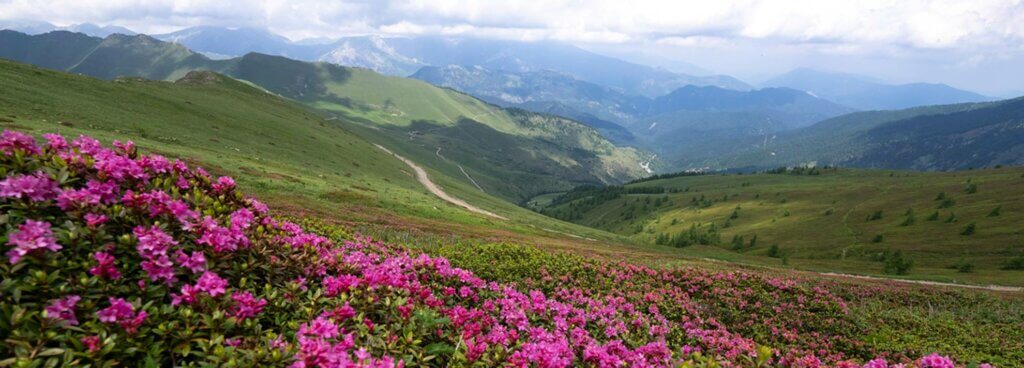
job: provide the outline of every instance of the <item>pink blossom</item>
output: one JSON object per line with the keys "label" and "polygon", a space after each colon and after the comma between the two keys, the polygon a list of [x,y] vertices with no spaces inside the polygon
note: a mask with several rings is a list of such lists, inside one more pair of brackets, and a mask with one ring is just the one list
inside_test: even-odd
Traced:
{"label": "pink blossom", "polygon": [[254,219],[253,213],[249,210],[245,208],[240,208],[231,214],[231,219],[230,221],[232,229],[246,229],[250,226]]}
{"label": "pink blossom", "polygon": [[247,291],[233,293],[231,297],[235,304],[234,305],[229,313],[230,316],[240,319],[245,319],[254,317],[260,314],[267,303],[267,300],[263,299],[256,299],[252,294]]}
{"label": "pink blossom", "polygon": [[9,258],[11,264],[15,264],[24,256],[44,250],[55,252],[63,248],[56,241],[51,230],[51,225],[47,222],[43,222],[32,220],[26,220],[26,222],[20,225],[17,230],[9,235],[7,244],[16,247],[5,253]]}
{"label": "pink blossom", "polygon": [[162,231],[159,227],[153,226],[150,227],[136,226],[133,231],[139,241],[136,247],[137,251],[143,258],[150,259],[167,254],[170,247],[178,243],[169,235]]}
{"label": "pink blossom", "polygon": [[918,365],[922,368],[955,368],[954,362],[949,358],[945,356],[942,356],[934,352],[933,354],[923,357],[918,361]]}
{"label": "pink blossom", "polygon": [[324,294],[329,297],[337,296],[341,293],[347,292],[359,284],[359,278],[352,275],[342,275],[340,276],[328,276],[323,279],[323,284],[325,289]]}
{"label": "pink blossom", "polygon": [[101,322],[108,323],[115,323],[133,318],[135,315],[133,306],[124,299],[122,298],[116,298],[110,297],[108,299],[110,306],[99,311],[97,314]]}
{"label": "pink blossom", "polygon": [[0,150],[7,156],[13,155],[15,150],[20,150],[30,154],[41,154],[41,152],[37,146],[34,138],[26,134],[15,131],[5,130],[0,135]]}
{"label": "pink blossom", "polygon": [[46,174],[40,171],[38,171],[31,175],[18,175],[10,176],[0,182],[0,198],[16,198],[29,199],[36,202],[41,201],[56,199],[59,192],[58,184]]}
{"label": "pink blossom", "polygon": [[884,359],[875,359],[870,361],[863,365],[863,368],[888,368],[888,362]]}
{"label": "pink blossom", "polygon": [[332,321],[321,316],[308,323],[301,325],[298,332],[299,335],[312,336],[323,338],[332,338],[338,336],[339,330],[336,324]]}
{"label": "pink blossom", "polygon": [[82,344],[86,346],[87,350],[90,352],[96,352],[100,350],[101,346],[101,341],[100,337],[95,335],[91,335],[81,339]]}
{"label": "pink blossom", "polygon": [[206,293],[213,297],[221,295],[225,293],[225,289],[228,285],[228,282],[224,279],[219,277],[216,273],[209,271],[205,271],[197,281],[195,287],[198,291]]}
{"label": "pink blossom", "polygon": [[212,185],[213,190],[218,193],[224,193],[234,188],[236,184],[234,180],[230,177],[226,176],[221,176]]}
{"label": "pink blossom", "polygon": [[115,260],[113,256],[108,253],[102,252],[98,252],[93,255],[93,258],[97,261],[97,265],[93,267],[89,270],[90,274],[102,278],[113,280],[121,278],[121,274],[115,265]]}
{"label": "pink blossom", "polygon": [[136,314],[132,305],[122,298],[112,298],[108,298],[110,306],[99,311],[97,315],[102,323],[117,323],[130,334],[134,334],[142,324],[148,316],[148,312],[142,311]]}
{"label": "pink blossom", "polygon": [[189,269],[193,273],[198,273],[205,270],[206,260],[204,254],[201,252],[196,251],[191,253],[191,255],[187,255],[179,249],[175,255],[175,260],[178,264],[181,267]]}
{"label": "pink blossom", "polygon": [[104,150],[104,149],[99,141],[90,137],[83,135],[81,135],[72,142],[72,146],[76,148],[81,152],[86,154],[93,155],[99,152]]}
{"label": "pink blossom", "polygon": [[51,300],[45,310],[47,314],[48,318],[65,321],[69,325],[78,325],[78,321],[75,314],[75,308],[78,302],[81,298],[77,295],[68,295],[64,298]]}
{"label": "pink blossom", "polygon": [[116,154],[110,151],[101,151],[93,156],[95,161],[94,166],[99,173],[101,177],[112,179],[116,182],[120,182],[127,179],[144,180],[148,179],[149,175],[145,171],[136,161],[130,158]]}
{"label": "pink blossom", "polygon": [[249,205],[257,214],[262,215],[266,215],[269,213],[269,209],[267,205],[255,199],[249,198]]}
{"label": "pink blossom", "polygon": [[65,150],[69,148],[68,144],[64,137],[58,134],[47,133],[42,136],[47,140],[47,147],[52,150],[59,151]]}
{"label": "pink blossom", "polygon": [[158,255],[140,263],[141,268],[147,272],[147,277],[152,281],[157,281],[162,280],[169,285],[173,283],[175,279],[173,264],[167,255]]}
{"label": "pink blossom", "polygon": [[96,228],[101,225],[105,223],[108,219],[108,217],[102,214],[87,213],[84,217],[89,228]]}

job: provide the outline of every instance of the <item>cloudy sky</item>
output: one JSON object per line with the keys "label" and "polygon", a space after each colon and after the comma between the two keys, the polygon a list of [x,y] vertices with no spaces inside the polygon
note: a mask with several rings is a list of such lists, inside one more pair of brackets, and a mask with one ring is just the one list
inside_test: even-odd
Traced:
{"label": "cloudy sky", "polygon": [[197,25],[264,27],[293,39],[364,34],[407,35],[436,34],[523,40],[556,40],[572,43],[594,51],[685,72],[707,71],[732,75],[753,83],[800,66],[864,74],[892,82],[940,82],[996,96],[1024,95],[1024,0],[835,0],[718,1],[654,0],[558,0],[530,1],[508,0],[265,0],[261,1],[203,0],[0,0],[0,23],[43,21],[60,26],[84,22],[124,26],[143,33],[160,33]]}

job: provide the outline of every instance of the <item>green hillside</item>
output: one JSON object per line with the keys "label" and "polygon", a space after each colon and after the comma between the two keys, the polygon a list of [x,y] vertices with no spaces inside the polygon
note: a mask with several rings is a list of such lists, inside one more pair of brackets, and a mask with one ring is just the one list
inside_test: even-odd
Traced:
{"label": "green hillside", "polygon": [[1020,144],[1024,131],[1019,122],[1024,118],[1024,98],[992,102],[929,106],[893,111],[876,111],[852,113],[823,121],[809,127],[777,134],[767,139],[748,139],[737,146],[745,148],[720,155],[707,163],[712,168],[766,168],[809,164],[898,169],[931,170],[951,170],[1021,164],[1021,151],[1024,147]]}
{"label": "green hillside", "polygon": [[[1024,239],[1020,225],[1024,220],[1024,168],[1001,169],[939,173],[837,169],[796,170],[799,173],[687,176],[640,182],[628,186],[578,190],[552,199],[551,205],[538,204],[543,213],[634,238],[642,242],[681,246],[693,255],[750,263],[862,274],[886,274],[886,260],[893,264],[897,250],[914,263],[909,272],[911,277],[978,283],[1024,285],[1024,271],[1003,269],[1015,262],[1024,262]],[[890,268],[890,276],[901,276]]]}
{"label": "green hillside", "polygon": [[376,142],[382,142],[421,163],[442,171],[453,177],[466,177],[466,185],[475,182],[485,192],[518,202],[540,193],[565,190],[580,184],[607,184],[627,181],[645,174],[640,164],[644,156],[635,149],[615,146],[592,128],[569,119],[512,109],[503,109],[456,91],[435,87],[418,80],[385,76],[366,69],[347,68],[325,63],[306,63],[275,56],[250,54],[230,61],[224,72],[290,98],[304,102],[342,121],[354,123],[351,128]]}
{"label": "green hillside", "polygon": [[[319,112],[215,73],[195,72],[174,83],[129,79],[110,81],[52,71],[0,60],[0,78],[6,82],[0,92],[0,127],[38,134],[56,131],[69,136],[88,134],[108,141],[129,139],[163,154],[197,162],[218,174],[230,174],[260,197],[294,214],[325,214],[353,223],[508,239],[529,238],[533,242],[562,246],[564,234],[600,239],[614,239],[606,233],[553,220],[480,192],[461,177],[449,177],[442,172],[429,170],[430,178],[454,196],[510,219],[504,222],[476,215],[441,200],[426,191],[413,177],[411,168],[350,131],[351,124],[325,119]],[[598,241],[584,245],[602,249],[630,249]]]}

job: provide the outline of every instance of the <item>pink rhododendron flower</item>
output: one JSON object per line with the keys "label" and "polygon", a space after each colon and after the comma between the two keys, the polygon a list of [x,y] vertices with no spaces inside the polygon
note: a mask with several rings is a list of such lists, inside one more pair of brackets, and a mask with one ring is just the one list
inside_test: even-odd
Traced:
{"label": "pink rhododendron flower", "polygon": [[97,261],[97,265],[93,267],[89,270],[90,274],[102,278],[111,280],[120,279],[121,274],[115,265],[115,260],[113,256],[108,253],[102,252],[98,252],[93,255],[93,258]]}
{"label": "pink rhododendron flower", "polygon": [[7,244],[14,247],[6,253],[11,264],[15,264],[27,255],[44,250],[55,252],[63,248],[56,241],[51,230],[51,223],[32,220],[26,220],[23,224],[19,225],[18,229],[9,235]]}
{"label": "pink rhododendron flower", "polygon": [[140,263],[141,268],[147,272],[147,277],[152,281],[158,281],[163,280],[165,284],[171,285],[175,279],[174,265],[167,255],[160,255]]}
{"label": "pink rhododendron flower", "polygon": [[139,226],[134,228],[133,232],[139,240],[136,248],[139,254],[144,258],[149,259],[163,255],[167,255],[169,247],[178,243],[172,237],[164,232],[158,227],[154,226],[148,227]]}
{"label": "pink rhododendron flower", "polygon": [[212,187],[215,192],[220,193],[224,193],[234,188],[236,184],[234,180],[230,177],[226,176],[221,176],[215,181],[217,182],[212,183]]}
{"label": "pink rhododendron flower", "polygon": [[101,225],[105,223],[108,219],[106,215],[89,213],[84,216],[84,218],[89,228],[96,228]]}
{"label": "pink rhododendron flower", "polygon": [[254,317],[261,313],[264,307],[267,303],[267,300],[263,299],[256,299],[252,294],[247,291],[233,293],[231,297],[235,304],[234,305],[229,313],[230,316],[240,319],[245,319]]}
{"label": "pink rhododendron flower", "polygon": [[312,336],[322,338],[332,338],[338,336],[339,332],[338,326],[331,320],[321,316],[308,323],[303,324],[299,329],[298,333],[299,335]]}
{"label": "pink rhododendron flower", "polygon": [[69,145],[64,137],[58,134],[47,133],[42,136],[47,140],[47,148],[55,151],[59,151],[68,149]]}
{"label": "pink rhododendron flower", "polygon": [[954,362],[948,357],[933,353],[933,354],[923,357],[918,361],[918,365],[922,368],[955,368]]}
{"label": "pink rhododendron flower", "polygon": [[182,250],[178,250],[175,255],[175,260],[178,264],[181,267],[189,269],[193,273],[197,273],[205,271],[206,260],[204,254],[201,252],[192,252],[191,255],[186,255]]}
{"label": "pink rhododendron flower", "polygon": [[133,318],[135,317],[133,306],[124,299],[122,298],[115,298],[111,297],[107,299],[111,305],[99,311],[97,314],[101,322],[108,323],[114,323]]}
{"label": "pink rhododendron flower", "polygon": [[266,215],[269,213],[269,209],[267,205],[255,199],[249,198],[249,205],[257,214],[262,215]]}
{"label": "pink rhododendron flower", "polygon": [[209,271],[205,271],[197,281],[195,287],[197,291],[206,293],[213,297],[221,295],[225,293],[225,289],[228,285],[227,281],[220,277],[216,273]]}
{"label": "pink rhododendron flower", "polygon": [[136,313],[132,305],[122,298],[108,298],[110,306],[99,311],[97,314],[101,322],[110,324],[117,323],[130,334],[134,334],[143,323],[149,314],[144,311]]}
{"label": "pink rhododendron flower", "polygon": [[56,182],[43,172],[37,172],[31,175],[18,175],[10,176],[0,182],[0,198],[14,198],[29,199],[36,202],[41,201],[56,199],[59,192]]}
{"label": "pink rhododendron flower", "polygon": [[96,352],[100,350],[101,346],[101,340],[99,336],[94,335],[88,336],[81,339],[82,344],[85,345],[89,352]]}
{"label": "pink rhododendron flower", "polygon": [[339,295],[341,293],[350,291],[351,289],[359,284],[359,278],[352,275],[342,275],[340,276],[328,276],[323,279],[324,291],[324,295],[331,297]]}
{"label": "pink rhododendron flower", "polygon": [[14,154],[14,150],[21,150],[31,154],[41,154],[41,152],[37,146],[34,138],[26,134],[20,132],[8,130],[5,129],[0,136],[0,151],[9,156]]}
{"label": "pink rhododendron flower", "polygon": [[231,227],[234,229],[247,229],[252,223],[254,219],[253,213],[249,210],[245,208],[240,208],[231,214]]}
{"label": "pink rhododendron flower", "polygon": [[64,298],[51,300],[45,309],[48,318],[64,321],[69,325],[78,325],[78,321],[75,314],[75,308],[78,302],[81,298],[77,295],[69,295]]}

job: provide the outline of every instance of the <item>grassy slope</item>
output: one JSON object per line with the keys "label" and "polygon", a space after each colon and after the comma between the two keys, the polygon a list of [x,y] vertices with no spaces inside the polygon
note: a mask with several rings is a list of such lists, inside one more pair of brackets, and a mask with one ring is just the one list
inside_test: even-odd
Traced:
{"label": "grassy slope", "polygon": [[[0,93],[0,126],[36,134],[59,132],[66,135],[89,134],[105,140],[132,139],[145,149],[198,162],[215,172],[230,174],[253,193],[295,213],[311,213],[346,221],[497,239],[515,239],[557,248],[601,253],[650,252],[649,248],[618,245],[614,235],[542,217],[472,188],[469,184],[429,169],[431,177],[452,194],[512,219],[507,223],[476,216],[432,196],[416,182],[407,166],[377,149],[336,121],[328,121],[307,108],[226,78],[216,85],[188,85],[136,80],[103,81],[0,60],[0,78],[6,82]],[[545,229],[602,240],[593,242],[581,242]],[[659,254],[672,252],[662,249]]]}
{"label": "grassy slope", "polygon": [[[776,244],[790,257],[789,264],[798,268],[849,273],[881,274],[883,263],[873,260],[886,250],[902,250],[916,262],[910,276],[947,281],[1024,285],[1024,273],[999,269],[1007,258],[1024,255],[1024,239],[1020,225],[1024,220],[1024,199],[1019,195],[1024,187],[1024,168],[1002,169],[940,173],[857,170],[826,171],[821,175],[768,174],[682,177],[639,183],[630,186],[658,186],[682,191],[668,194],[669,204],[643,211],[644,197],[658,198],[664,195],[631,194],[587,208],[575,222],[629,236],[643,242],[653,242],[659,233],[678,233],[697,223],[716,223],[721,229],[738,206],[739,217],[730,221],[730,226],[722,229],[722,246],[696,246],[685,248],[692,255],[757,264],[780,265],[780,259],[766,257],[771,245]],[[734,235],[742,235],[747,243],[757,234],[757,246],[733,252],[730,241]],[[960,273],[948,267],[962,259],[972,261],[977,269],[972,273]],[[954,207],[939,209],[935,198],[942,191],[955,200]],[[691,203],[692,198],[701,196],[714,202],[707,208],[698,208]],[[977,233],[968,237],[960,233],[972,222],[977,223]],[[914,210],[915,224],[902,226],[909,208]],[[966,194],[968,181],[977,185],[977,194]],[[868,222],[867,217],[880,210],[883,219]],[[622,215],[635,205],[637,215],[632,219]],[[1002,208],[998,217],[988,217],[989,213],[1000,204]],[[874,237],[881,233],[885,239],[875,244]],[[934,221],[927,220],[937,210],[939,219]],[[957,222],[946,223],[952,212]],[[566,204],[555,209],[565,211]]]}
{"label": "grassy slope", "polygon": [[[454,177],[464,177],[454,162],[458,162],[486,190],[510,200],[519,201],[541,192],[566,189],[570,183],[616,182],[641,175],[640,154],[636,149],[615,147],[591,128],[569,120],[520,111],[506,110],[452,90],[434,87],[422,81],[384,76],[363,69],[350,69],[351,75],[341,81],[327,82],[326,89],[332,97],[312,102],[313,106],[333,112],[347,120],[360,122],[367,134],[375,135],[376,140],[389,140],[394,147],[402,147],[415,161],[424,161]],[[436,157],[439,146],[442,150],[441,157]]]}

